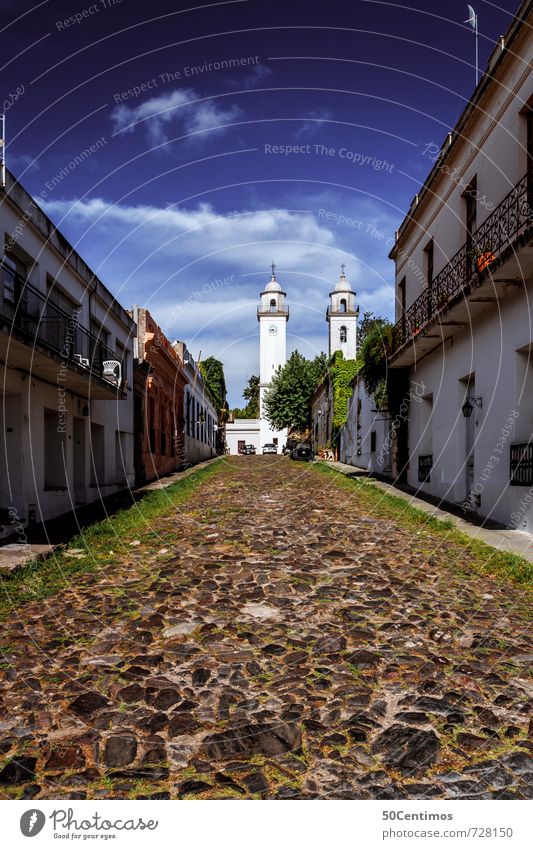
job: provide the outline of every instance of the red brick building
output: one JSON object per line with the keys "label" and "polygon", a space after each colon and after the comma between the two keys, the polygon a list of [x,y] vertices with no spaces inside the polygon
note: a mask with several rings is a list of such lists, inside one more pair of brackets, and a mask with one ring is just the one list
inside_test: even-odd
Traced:
{"label": "red brick building", "polygon": [[184,388],[188,381],[180,358],[147,309],[135,306],[131,313],[137,325],[137,339],[134,347],[135,359],[135,425],[136,441],[135,460],[137,485],[181,469],[183,462],[184,416]]}

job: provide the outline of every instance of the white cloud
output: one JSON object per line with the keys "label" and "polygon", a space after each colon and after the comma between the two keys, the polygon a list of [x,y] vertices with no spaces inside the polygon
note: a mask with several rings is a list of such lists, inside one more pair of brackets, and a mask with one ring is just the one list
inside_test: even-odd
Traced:
{"label": "white cloud", "polygon": [[312,110],[307,113],[306,119],[295,134],[295,138],[315,136],[320,129],[332,118],[332,114],[327,110]]}
{"label": "white cloud", "polygon": [[[233,404],[240,403],[239,396],[248,376],[257,370],[258,351],[256,309],[259,293],[270,277],[269,265],[273,257],[277,265],[278,278],[286,290],[291,311],[288,329],[288,349],[297,348],[310,356],[316,351],[328,349],[325,313],[329,294],[338,278],[340,262],[346,262],[348,276],[364,309],[386,314],[386,303],[393,304],[393,293],[375,271],[353,252],[353,232],[318,218],[319,203],[307,201],[313,212],[271,209],[223,214],[207,202],[190,208],[113,204],[101,198],[81,201],[50,200],[42,206],[126,308],[135,303],[148,307],[169,338],[183,338],[206,356],[212,354],[223,359]],[[373,247],[378,244],[366,236],[364,241]]]}
{"label": "white cloud", "polygon": [[223,131],[226,124],[234,122],[242,112],[237,105],[216,104],[213,100],[203,99],[191,88],[172,91],[145,101],[136,106],[118,105],[111,112],[114,133],[132,133],[137,129],[145,129],[152,144],[159,145],[167,141],[167,127],[172,122],[179,124],[186,133],[205,133],[212,130]]}

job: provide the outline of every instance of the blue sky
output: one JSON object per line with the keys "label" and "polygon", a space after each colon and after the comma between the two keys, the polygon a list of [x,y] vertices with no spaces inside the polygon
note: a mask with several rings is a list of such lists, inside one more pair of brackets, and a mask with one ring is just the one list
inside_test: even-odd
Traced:
{"label": "blue sky", "polygon": [[[325,308],[343,261],[362,309],[393,317],[393,265],[387,257],[393,235],[431,164],[424,151],[429,143],[440,143],[457,120],[474,86],[474,39],[465,22],[466,3],[452,0],[445,4],[419,0],[402,4],[370,0],[267,3],[250,0],[206,4],[107,0],[29,3],[0,0],[1,59],[8,139],[8,165],[125,307],[146,304],[170,338],[185,339],[195,354],[219,356],[225,365],[231,405],[240,405],[243,383],[258,367],[258,327],[254,309],[274,258],[291,307],[287,343],[310,356],[328,347]],[[497,4],[479,1],[474,4],[479,16],[481,67],[517,9],[515,3]],[[73,167],[74,158],[93,145],[92,152]]]}

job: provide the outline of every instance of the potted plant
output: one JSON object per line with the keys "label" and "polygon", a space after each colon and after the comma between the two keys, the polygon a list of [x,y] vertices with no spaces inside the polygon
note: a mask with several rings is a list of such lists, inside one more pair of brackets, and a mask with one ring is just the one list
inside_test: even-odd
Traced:
{"label": "potted plant", "polygon": [[475,266],[478,273],[483,273],[495,259],[492,243],[488,242],[482,246],[477,248],[472,252],[475,259]]}

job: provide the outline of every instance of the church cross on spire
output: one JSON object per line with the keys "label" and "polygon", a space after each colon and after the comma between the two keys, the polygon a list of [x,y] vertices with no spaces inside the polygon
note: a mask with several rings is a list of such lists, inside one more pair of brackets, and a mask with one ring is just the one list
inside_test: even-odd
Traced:
{"label": "church cross on spire", "polygon": [[275,271],[276,267],[274,261],[272,261],[272,266],[271,264],[272,272],[272,279],[275,280],[276,278]]}
{"label": "church cross on spire", "polygon": [[341,276],[344,277],[345,275],[345,269],[346,267],[344,263],[342,263],[340,267],[341,269]]}

